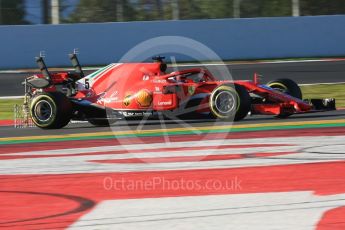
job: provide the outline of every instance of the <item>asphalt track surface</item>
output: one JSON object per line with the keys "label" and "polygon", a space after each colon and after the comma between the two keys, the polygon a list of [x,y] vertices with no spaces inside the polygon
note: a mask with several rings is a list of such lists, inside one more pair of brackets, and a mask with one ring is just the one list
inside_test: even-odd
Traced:
{"label": "asphalt track surface", "polygon": [[[234,80],[252,80],[255,72],[263,76],[263,82],[267,82],[279,78],[290,78],[300,84],[321,83],[345,82],[345,61],[325,61],[323,62],[307,62],[285,63],[281,63],[265,64],[261,63],[245,64],[229,64],[227,66]],[[27,76],[33,75],[31,73],[0,73],[0,96],[19,96],[23,95],[23,88],[21,84]],[[205,67],[211,70],[218,67],[210,65]],[[180,67],[177,69],[184,69],[194,67],[192,66],[188,67]],[[172,69],[168,69],[169,72]]]}
{"label": "asphalt track surface", "polygon": [[[37,128],[16,129],[12,127],[0,127],[0,228],[9,229],[148,229],[188,229],[192,230],[245,229],[273,230],[280,229],[318,230],[345,229],[345,110],[331,112],[296,115],[286,119],[277,119],[270,116],[252,116],[234,124],[212,120],[149,120],[144,123],[140,121],[121,121],[107,128],[97,128],[86,123],[69,125],[61,130],[41,130]],[[326,82],[343,81],[339,76],[344,75],[343,62],[327,63],[282,64],[239,67],[239,73],[251,75],[257,67],[267,71],[266,77],[276,78],[276,74],[285,73],[282,77],[300,76],[300,83],[324,82],[324,76],[331,76]],[[237,71],[234,66],[233,76]]]}
{"label": "asphalt track surface", "polygon": [[[78,123],[74,124],[70,123],[67,127],[59,130],[42,130],[36,127],[26,128],[15,128],[8,126],[0,127],[0,138],[5,137],[21,137],[37,135],[42,136],[56,134],[63,136],[69,134],[88,133],[113,131],[115,132],[119,131],[143,130],[160,129],[164,128],[168,129],[172,128],[199,127],[223,126],[222,125],[228,126],[233,124],[232,122],[222,121],[218,121],[211,119],[179,120],[181,119],[169,120],[162,120],[156,119],[154,120],[148,120],[144,123],[139,120],[127,121],[125,120],[117,122],[110,127],[96,127],[88,123]],[[253,116],[249,116],[243,120],[233,123],[237,125],[264,124],[271,123],[292,122],[315,121],[345,119],[345,110],[340,110],[334,111],[295,115],[285,119],[278,119],[272,116],[263,116],[257,115]]]}

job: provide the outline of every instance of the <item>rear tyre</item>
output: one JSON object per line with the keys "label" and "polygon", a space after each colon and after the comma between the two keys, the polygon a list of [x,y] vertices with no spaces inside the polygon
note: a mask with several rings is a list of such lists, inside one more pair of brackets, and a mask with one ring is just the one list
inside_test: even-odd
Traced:
{"label": "rear tyre", "polygon": [[[302,93],[300,88],[297,83],[290,79],[278,79],[267,83],[267,87],[268,86],[276,90],[289,95],[296,98],[301,99],[302,99]],[[278,115],[275,117],[283,119],[288,117],[292,115],[292,113],[283,113]]]}
{"label": "rear tyre", "polygon": [[58,92],[51,92],[47,93],[42,93],[38,95],[33,98],[30,104],[30,114],[32,118],[34,124],[38,127],[44,129],[59,129],[65,126],[70,122],[72,114],[72,108],[73,110],[72,104],[68,98],[62,93]]}
{"label": "rear tyre", "polygon": [[233,85],[222,85],[216,88],[212,93],[210,97],[209,104],[212,115],[216,118],[220,119],[224,119],[238,121],[244,119],[247,115],[250,110],[251,106],[251,102],[250,95],[244,87],[240,85],[235,84]]}

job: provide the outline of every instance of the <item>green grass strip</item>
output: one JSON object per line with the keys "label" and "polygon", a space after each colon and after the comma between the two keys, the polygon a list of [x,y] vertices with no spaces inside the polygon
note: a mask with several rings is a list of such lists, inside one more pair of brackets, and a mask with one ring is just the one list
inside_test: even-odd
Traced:
{"label": "green grass strip", "polygon": [[17,104],[23,104],[23,99],[0,99],[0,120],[13,120],[14,118],[14,105]]}
{"label": "green grass strip", "polygon": [[344,108],[345,106],[345,84],[330,84],[332,85],[326,84],[320,84],[318,85],[306,85],[300,86],[303,94],[303,98],[309,99],[316,98],[314,99],[325,98],[335,98],[336,100],[336,106],[339,108]]}

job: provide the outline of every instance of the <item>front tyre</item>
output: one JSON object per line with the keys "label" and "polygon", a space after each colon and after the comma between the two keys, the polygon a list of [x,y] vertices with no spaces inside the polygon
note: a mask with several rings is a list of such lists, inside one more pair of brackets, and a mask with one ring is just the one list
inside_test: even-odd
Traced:
{"label": "front tyre", "polygon": [[278,80],[274,80],[268,83],[267,82],[267,86],[276,90],[284,93],[299,99],[302,99],[302,93],[300,88],[297,83],[290,79],[276,79]]}
{"label": "front tyre", "polygon": [[38,127],[44,129],[59,129],[67,125],[70,121],[72,114],[72,104],[68,98],[63,94],[59,92],[50,92],[48,93],[43,93],[39,94],[33,98],[30,104],[30,113],[33,123]]}
{"label": "front tyre", "polygon": [[[300,88],[297,83],[290,79],[277,79],[267,83],[267,86],[283,93],[299,99],[302,99],[302,92]],[[286,118],[294,114],[292,113],[282,113],[278,115],[275,117],[282,119]]]}
{"label": "front tyre", "polygon": [[233,85],[222,85],[216,88],[212,93],[210,97],[209,104],[212,115],[216,118],[220,119],[224,119],[238,121],[244,119],[247,115],[250,110],[251,106],[251,102],[250,95],[244,87],[240,85],[235,84]]}

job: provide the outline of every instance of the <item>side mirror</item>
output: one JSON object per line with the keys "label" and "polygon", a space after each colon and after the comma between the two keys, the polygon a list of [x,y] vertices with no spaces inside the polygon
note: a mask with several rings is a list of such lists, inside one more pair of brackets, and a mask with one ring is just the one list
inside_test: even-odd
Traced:
{"label": "side mirror", "polygon": [[164,61],[165,57],[163,56],[154,56],[156,57],[152,57],[152,60],[156,63],[161,63],[160,68],[161,72],[163,72],[164,73],[167,69],[167,65]]}

